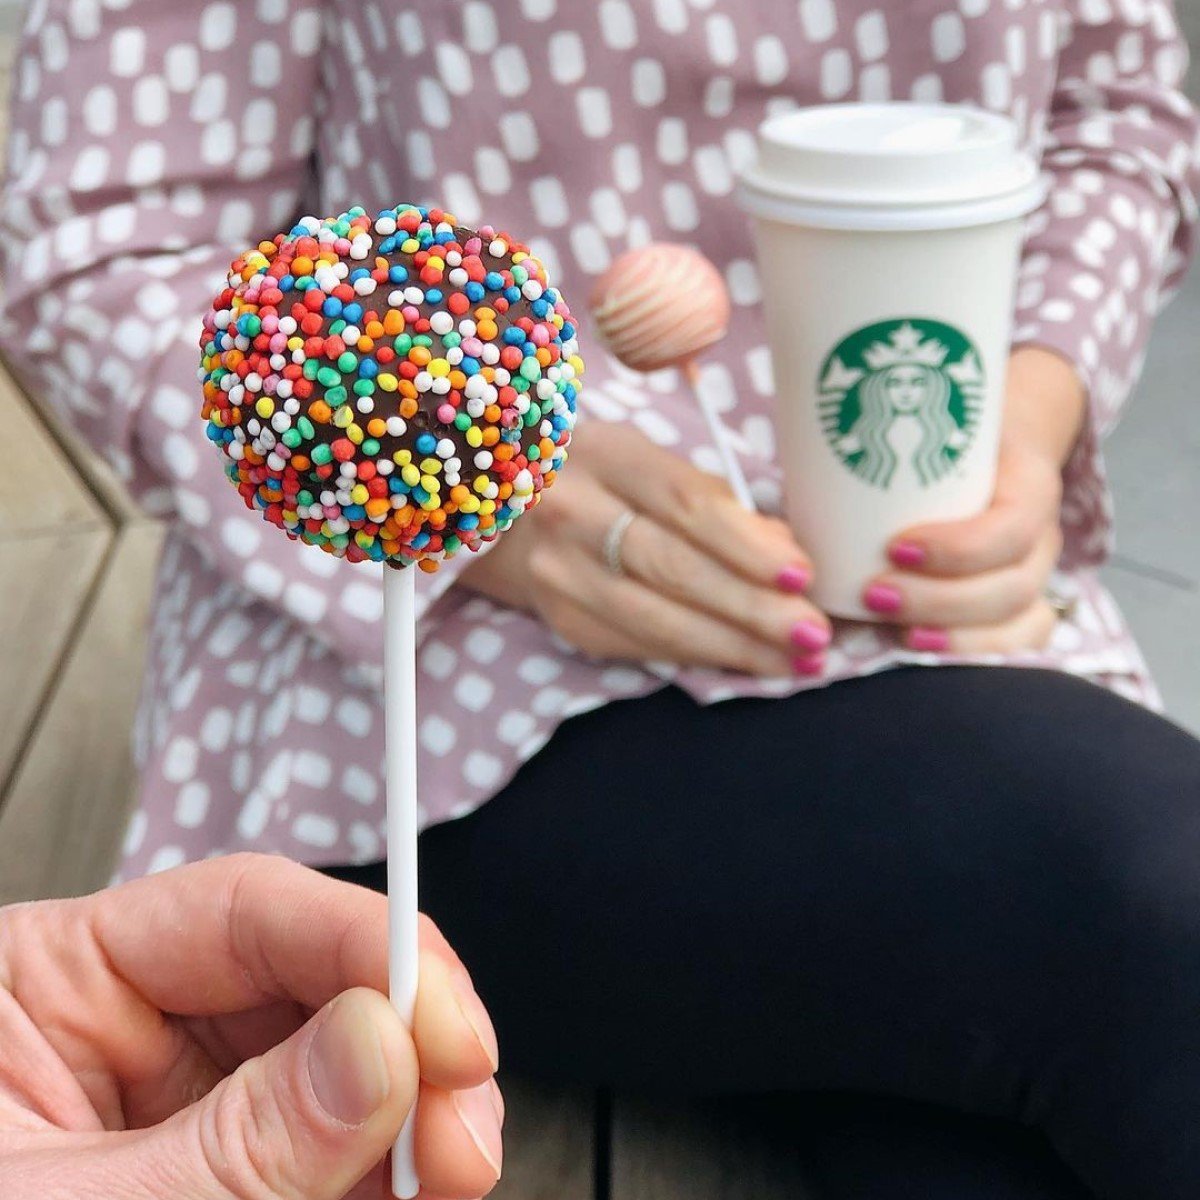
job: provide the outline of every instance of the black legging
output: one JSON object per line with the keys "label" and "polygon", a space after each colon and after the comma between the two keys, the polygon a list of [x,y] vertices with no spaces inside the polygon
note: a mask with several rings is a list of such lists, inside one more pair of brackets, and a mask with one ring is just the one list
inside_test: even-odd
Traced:
{"label": "black legging", "polygon": [[[690,1094],[829,1090],[923,1101],[1037,1127],[1081,1182],[1104,1200],[1196,1200],[1200,1195],[1200,743],[1171,724],[1089,684],[1047,671],[942,668],[898,670],[781,700],[740,700],[701,708],[673,688],[569,720],[503,792],[478,812],[422,836],[422,904],[463,956],[495,1018],[507,1067],[551,1079]],[[967,1190],[960,1175],[924,1185],[920,1197],[1083,1195],[1048,1165],[1029,1191]],[[869,1178],[873,1120],[881,1128],[879,1101],[866,1101],[844,1178]],[[855,1195],[916,1196],[899,1176],[892,1189]],[[379,870],[346,873],[378,885]]]}

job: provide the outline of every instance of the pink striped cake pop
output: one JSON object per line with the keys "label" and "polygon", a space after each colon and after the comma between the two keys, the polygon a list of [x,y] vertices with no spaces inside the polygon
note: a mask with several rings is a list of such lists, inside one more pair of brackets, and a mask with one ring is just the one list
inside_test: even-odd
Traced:
{"label": "pink striped cake pop", "polygon": [[589,298],[595,329],[614,356],[628,367],[644,373],[677,366],[685,375],[720,456],[726,481],[739,502],[748,510],[756,507],[723,421],[700,383],[698,356],[725,337],[732,311],[729,293],[722,275],[706,256],[687,246],[664,243],[654,243],[623,253],[597,281]]}
{"label": "pink striped cake pop", "polygon": [[726,335],[731,309],[729,294],[721,274],[709,259],[689,246],[655,243],[623,253],[597,281],[590,298],[595,329],[614,355],[632,369],[647,372],[673,366],[685,366]]}

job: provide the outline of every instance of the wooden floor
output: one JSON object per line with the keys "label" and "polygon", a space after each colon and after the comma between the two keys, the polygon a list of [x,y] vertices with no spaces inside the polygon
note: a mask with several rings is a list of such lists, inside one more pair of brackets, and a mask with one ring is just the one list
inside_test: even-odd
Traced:
{"label": "wooden floor", "polygon": [[[120,817],[134,793],[128,736],[140,673],[151,577],[161,538],[160,527],[142,517],[110,475],[23,394],[0,365],[0,429],[38,465],[37,505],[27,503],[28,481],[10,472],[0,473],[0,680],[5,692],[0,707],[0,903],[70,890],[86,891],[107,881],[121,833]],[[7,104],[16,9],[0,7],[0,136]]]}
{"label": "wooden floor", "polygon": [[[0,707],[0,903],[70,888],[81,891],[102,884],[120,828],[96,796],[130,797],[133,785],[127,738],[140,667],[149,582],[161,537],[157,525],[142,518],[108,477],[47,423],[7,376],[0,372],[0,426],[41,464],[43,502],[32,516],[12,474],[0,474],[0,676],[5,694]],[[795,1200],[886,1194],[854,1180],[852,1131],[819,1121],[793,1104],[690,1106],[567,1092],[503,1078],[509,1109],[505,1176],[496,1194],[502,1200]],[[1140,395],[1109,447],[1119,515],[1120,552],[1107,577],[1135,627],[1177,720],[1200,732],[1200,541],[1194,519],[1200,508],[1200,407],[1193,398],[1200,373],[1200,280],[1195,273],[1183,296],[1159,324]],[[896,1152],[910,1182],[920,1177],[920,1162]],[[0,9],[0,65],[5,62],[7,10]],[[982,1149],[977,1170],[994,1178],[996,1165]],[[829,1168],[830,1147],[841,1147],[842,1169]]]}
{"label": "wooden floor", "polygon": [[36,512],[31,514],[11,473],[0,476],[0,675],[7,683],[0,709],[0,902],[52,894],[67,886],[83,892],[106,882],[121,833],[119,818],[134,789],[128,739],[140,671],[150,580],[160,541],[160,528],[138,516],[92,472],[81,473],[6,375],[0,375],[0,425],[33,453],[45,475]]}

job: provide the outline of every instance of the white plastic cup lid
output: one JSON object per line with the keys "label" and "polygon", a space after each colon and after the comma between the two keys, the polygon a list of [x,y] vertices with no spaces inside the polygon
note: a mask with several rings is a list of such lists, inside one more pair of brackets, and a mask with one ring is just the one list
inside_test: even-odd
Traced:
{"label": "white plastic cup lid", "polygon": [[1043,202],[1046,189],[1034,157],[1018,147],[1016,125],[1005,116],[962,105],[898,102],[887,104],[837,104],[798,109],[766,121],[758,131],[758,161],[741,176],[740,201],[752,215],[793,223],[843,229],[932,229],[984,224],[1025,215]]}

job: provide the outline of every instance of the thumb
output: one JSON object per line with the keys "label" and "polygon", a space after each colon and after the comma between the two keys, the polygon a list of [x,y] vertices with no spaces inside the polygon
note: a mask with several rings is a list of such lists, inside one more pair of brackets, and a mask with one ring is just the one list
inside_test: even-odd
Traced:
{"label": "thumb", "polygon": [[173,1196],[174,1200],[341,1200],[388,1152],[414,1102],[420,1077],[412,1036],[390,1004],[380,993],[360,988],[343,993],[314,1016],[300,1031],[261,1057],[246,1062],[204,1098],[125,1149],[130,1156],[121,1194],[140,1197],[137,1186],[145,1187],[147,1197]]}

